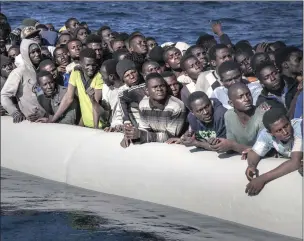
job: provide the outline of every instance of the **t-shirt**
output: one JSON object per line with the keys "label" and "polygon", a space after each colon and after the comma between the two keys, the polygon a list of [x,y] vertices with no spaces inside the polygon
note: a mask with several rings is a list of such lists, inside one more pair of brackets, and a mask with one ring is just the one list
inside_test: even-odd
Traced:
{"label": "t-shirt", "polygon": [[[83,122],[86,127],[90,127],[92,128],[94,127],[93,114],[93,106],[89,97],[86,93],[86,90],[83,83],[80,72],[81,71],[77,71],[73,70],[70,76],[69,83],[70,84],[77,88],[80,105],[81,113]],[[90,87],[91,87],[95,89],[101,90],[103,86],[103,81],[100,73],[97,73],[94,77],[90,85]],[[100,129],[102,127],[102,123],[100,120],[99,125]]]}
{"label": "t-shirt", "polygon": [[227,110],[227,109],[223,107],[221,103],[216,99],[211,99],[212,104],[213,108],[213,122],[208,125],[207,125],[203,123],[198,119],[190,112],[188,115],[188,121],[191,128],[195,133],[196,138],[200,140],[203,139],[207,140],[210,138],[226,138],[226,130],[224,116]]}
{"label": "t-shirt", "polygon": [[303,118],[303,90],[297,98],[295,109],[294,116],[294,118]]}
{"label": "t-shirt", "polygon": [[254,115],[250,119],[245,126],[241,123],[237,115],[234,111],[234,109],[230,109],[225,113],[225,117],[226,133],[227,139],[235,141],[239,144],[241,144],[249,146],[253,146],[257,138],[258,134],[264,127],[262,120],[263,116],[265,112],[262,108],[256,108]]}
{"label": "t-shirt", "polygon": [[303,141],[301,128],[302,124],[302,119],[294,119],[290,121],[294,131],[294,138],[291,138],[287,143],[283,143],[275,138],[265,129],[262,130],[259,135],[256,142],[253,147],[252,150],[258,154],[259,156],[263,157],[273,148],[275,148],[281,155],[285,157],[289,157],[291,156],[291,152],[302,152],[303,150]]}

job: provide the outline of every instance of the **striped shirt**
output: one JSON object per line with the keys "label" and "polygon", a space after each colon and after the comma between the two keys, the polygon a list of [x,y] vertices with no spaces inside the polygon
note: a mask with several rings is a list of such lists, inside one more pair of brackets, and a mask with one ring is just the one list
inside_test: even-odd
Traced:
{"label": "striped shirt", "polygon": [[185,106],[182,101],[172,96],[170,96],[163,107],[157,107],[153,106],[149,98],[150,97],[145,97],[139,104],[140,117],[139,128],[141,133],[140,138],[140,143],[155,142],[164,142],[170,138],[174,137],[178,137],[181,133],[184,124],[186,119],[186,111]]}
{"label": "striped shirt", "polygon": [[202,72],[198,77],[196,84],[196,90],[205,92],[210,99],[214,90],[218,87],[222,85],[220,78],[216,72],[215,70],[210,70],[208,71]]}

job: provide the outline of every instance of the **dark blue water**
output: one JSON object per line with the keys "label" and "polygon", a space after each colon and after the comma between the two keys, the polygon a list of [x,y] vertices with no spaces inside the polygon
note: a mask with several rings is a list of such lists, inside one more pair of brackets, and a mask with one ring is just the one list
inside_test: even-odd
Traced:
{"label": "dark blue water", "polygon": [[223,29],[231,38],[234,43],[243,39],[249,40],[253,45],[261,41],[272,41],[281,40],[291,45],[295,45],[302,48],[303,44],[303,1],[296,2],[1,2],[1,12],[7,15],[11,24],[15,27],[21,24],[22,20],[27,17],[35,18],[42,23],[53,23],[57,29],[63,26],[68,17],[75,17],[82,21],[86,21],[92,29],[97,29],[103,25],[107,25],[111,26],[113,30],[131,32],[137,30],[141,31],[147,36],[153,36],[161,43],[168,41],[184,41],[190,44],[194,43],[201,32],[206,32],[211,33],[210,29],[209,20],[218,19],[222,21]]}

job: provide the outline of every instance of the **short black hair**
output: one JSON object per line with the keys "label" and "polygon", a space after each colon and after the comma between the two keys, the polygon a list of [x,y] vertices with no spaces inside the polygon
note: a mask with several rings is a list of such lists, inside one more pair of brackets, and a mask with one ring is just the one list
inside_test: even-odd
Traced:
{"label": "short black hair", "polygon": [[265,112],[263,116],[263,121],[262,119],[265,128],[270,132],[271,130],[271,125],[275,123],[277,121],[282,118],[286,118],[288,121],[289,119],[286,114],[286,111],[282,108],[271,108],[271,109]]}
{"label": "short black hair", "polygon": [[282,64],[289,59],[291,54],[295,52],[301,52],[301,50],[293,46],[288,46],[290,47],[286,47],[282,48],[275,52],[275,56],[276,66],[281,70],[282,68]]}
{"label": "short black hair", "polygon": [[255,74],[257,78],[261,81],[261,71],[267,67],[272,67],[276,69],[277,69],[273,62],[269,61],[265,61],[267,62],[262,62],[261,64],[256,67]]}
{"label": "short black hair", "polygon": [[128,39],[129,46],[131,46],[131,42],[132,42],[134,38],[139,37],[143,38],[144,40],[145,38],[146,37],[142,34],[138,33],[134,34],[131,34]]}
{"label": "short black hair", "polygon": [[52,75],[49,71],[41,70],[36,74],[36,78],[39,85],[40,84],[40,80],[39,79],[43,77],[48,76],[52,78],[53,80],[53,76]]}
{"label": "short black hair", "polygon": [[123,55],[128,55],[126,56],[130,55],[129,51],[125,48],[121,48],[123,49],[119,49],[114,52],[113,53],[112,55],[113,59],[114,59],[118,61],[119,61],[120,56]]}
{"label": "short black hair", "polygon": [[232,70],[239,70],[241,73],[240,66],[237,62],[231,61],[226,61],[219,65],[218,69],[218,73],[221,78],[222,78],[222,74]]}
{"label": "short black hair", "polygon": [[241,51],[241,52],[244,51],[252,51],[253,54],[253,49],[249,42],[246,40],[242,40],[238,42],[234,45],[234,48],[236,52]]}
{"label": "short black hair", "polygon": [[146,41],[150,41],[151,40],[155,41],[157,40],[153,37],[148,37],[147,36]]}
{"label": "short black hair", "polygon": [[68,45],[72,42],[76,42],[77,41],[81,43],[82,44],[80,40],[76,38],[73,38],[69,40],[66,44],[66,45],[68,49]]}
{"label": "short black hair", "polygon": [[192,51],[197,48],[205,49],[200,45],[193,45],[189,47],[186,51],[184,55],[187,55],[192,54]]}
{"label": "short black hair", "polygon": [[184,71],[186,71],[186,69],[185,65],[186,61],[190,59],[191,58],[197,59],[197,57],[191,54],[187,54],[189,55],[184,55],[181,59],[180,64],[180,68]]}
{"label": "short black hair", "polygon": [[209,41],[211,40],[215,40],[214,36],[207,34],[203,35],[199,36],[199,37],[196,42],[196,45],[204,46],[202,45],[206,44],[204,43]]}
{"label": "short black hair", "polygon": [[163,54],[163,58],[164,62],[167,62],[168,58],[167,57],[167,53],[172,50],[178,50],[181,54],[181,51],[179,49],[174,46],[170,46],[170,47],[164,49],[163,47],[164,51]]}
{"label": "short black hair", "polygon": [[78,21],[76,18],[72,17],[73,18],[69,18],[65,23],[65,27],[68,28],[71,21],[75,20]]}
{"label": "short black hair", "polygon": [[117,61],[113,59],[109,59],[105,61],[104,61],[102,65],[102,67],[104,67],[108,75],[114,74],[115,75],[118,77],[117,71],[116,70],[116,66],[118,62],[119,61]]}
{"label": "short black hair", "polygon": [[188,105],[190,109],[191,111],[192,109],[191,104],[195,101],[199,99],[207,100],[211,101],[210,100],[206,93],[202,91],[196,91],[192,93],[191,93],[188,98],[187,103],[188,101]]}
{"label": "short black hair", "polygon": [[223,44],[217,44],[213,46],[212,46],[209,51],[208,53],[208,57],[210,61],[212,60],[216,60],[216,51],[222,49],[226,48],[229,49],[227,45]]}
{"label": "short black hair", "polygon": [[8,52],[13,49],[19,49],[20,51],[20,46],[16,45],[12,45],[8,50]]}
{"label": "short black hair", "polygon": [[122,39],[124,41],[128,39],[129,38],[129,34],[128,34],[124,32],[121,33],[120,32],[118,38]]}
{"label": "short black hair", "polygon": [[163,77],[158,73],[151,73],[146,76],[145,84],[146,82],[146,87],[147,87],[150,80],[156,78],[160,79],[166,83]]}
{"label": "short black hair", "polygon": [[91,34],[87,36],[86,40],[85,44],[86,42],[86,45],[93,43],[100,43],[100,45],[102,41],[101,40],[100,36],[95,34]]}
{"label": "short black hair", "polygon": [[96,53],[93,49],[87,48],[85,48],[81,50],[79,55],[79,59],[82,60],[85,58],[91,58],[96,59]]}
{"label": "short black hair", "polygon": [[[266,62],[269,62],[270,61],[270,57],[269,57],[268,53],[264,52],[258,52],[260,53],[255,53],[251,58],[250,65],[254,73],[256,72],[256,70],[257,66],[261,64],[262,63],[258,63],[258,60],[260,56],[264,56],[266,60]],[[263,60],[262,64],[264,62]]]}
{"label": "short black hair", "polygon": [[236,50],[235,54],[235,58],[240,55],[244,55],[242,54],[249,56],[250,59],[254,54],[253,50],[248,48],[249,49],[240,49]]}
{"label": "short black hair", "polygon": [[282,41],[276,41],[270,44],[277,50],[285,47],[286,47],[286,44]]}
{"label": "short black hair", "polygon": [[146,60],[142,65],[142,71],[140,72],[144,73],[143,72],[144,67],[146,67],[146,65],[150,64],[154,64],[158,66],[160,66],[156,61],[150,60]]}
{"label": "short black hair", "polygon": [[171,71],[163,71],[165,72],[161,73],[162,77],[165,78],[173,76],[175,76],[175,74]]}
{"label": "short black hair", "polygon": [[230,86],[228,90],[228,95],[230,101],[231,99],[231,98],[234,92],[239,89],[244,88],[249,89],[247,85],[241,82],[237,82],[239,83],[235,83]]}
{"label": "short black hair", "polygon": [[55,65],[53,61],[49,59],[44,59],[46,60],[41,61],[38,68],[40,70],[44,68],[45,66],[53,64],[54,65]]}
{"label": "short black hair", "polygon": [[35,27],[37,29],[42,28],[43,29],[48,30],[47,26],[43,24],[39,24]]}
{"label": "short black hair", "polygon": [[119,37],[116,38],[110,41],[110,44],[113,49],[114,42],[115,43],[116,42],[124,42],[124,40]]}
{"label": "short black hair", "polygon": [[97,32],[98,35],[102,36],[102,32],[105,30],[110,30],[112,29],[108,26],[104,25],[105,26],[100,27]]}
{"label": "short black hair", "polygon": [[61,33],[57,39],[56,44],[58,44],[62,36],[68,36],[72,37],[73,36],[69,33],[66,32],[62,33]]}
{"label": "short black hair", "polygon": [[68,50],[66,46],[58,46],[60,47],[56,47],[53,52],[53,55],[56,55],[56,53],[59,49],[63,49],[67,51],[68,53]]}

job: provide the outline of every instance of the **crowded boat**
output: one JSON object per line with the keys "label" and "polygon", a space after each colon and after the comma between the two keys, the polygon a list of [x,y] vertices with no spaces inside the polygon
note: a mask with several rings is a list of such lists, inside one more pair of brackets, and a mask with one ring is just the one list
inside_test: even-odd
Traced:
{"label": "crowded boat", "polygon": [[[184,42],[172,42],[158,43],[155,37],[147,36],[141,32],[117,32],[109,26],[102,26],[96,31],[91,30],[86,22],[80,22],[76,17],[69,18],[60,29],[56,30],[53,23],[43,23],[35,19],[28,18],[23,20],[17,28],[12,29],[6,16],[1,12],[0,17],[1,91],[1,116],[10,116],[13,123],[17,125],[25,120],[42,125],[53,123],[97,129],[101,131],[121,133],[121,143],[112,143],[119,148],[128,148],[132,145],[141,145],[152,142],[159,142],[165,145],[181,145],[205,150],[210,152],[236,154],[248,164],[244,175],[248,182],[243,191],[250,196],[258,195],[267,183],[296,171],[303,177],[303,51],[296,47],[287,45],[281,41],[259,43],[254,46],[246,39],[234,43],[224,31],[220,21],[213,21],[209,27],[213,34],[204,33],[193,40],[194,46]],[[268,157],[283,158],[287,159],[274,169],[260,174],[258,166],[260,162],[267,162]]]}

